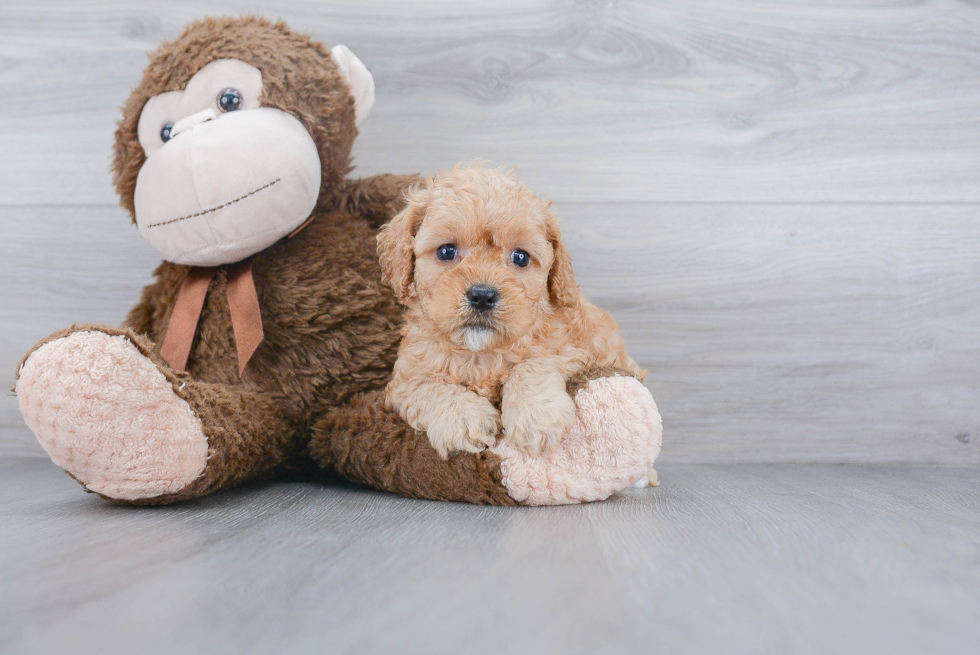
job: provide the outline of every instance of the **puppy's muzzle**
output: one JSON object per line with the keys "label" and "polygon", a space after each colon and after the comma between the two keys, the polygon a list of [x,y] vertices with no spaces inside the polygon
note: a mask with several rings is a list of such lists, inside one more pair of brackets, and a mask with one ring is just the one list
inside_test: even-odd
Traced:
{"label": "puppy's muzzle", "polygon": [[489,285],[474,285],[469,287],[466,293],[466,298],[469,305],[473,310],[482,313],[488,312],[493,310],[497,304],[499,299],[499,292],[497,288]]}

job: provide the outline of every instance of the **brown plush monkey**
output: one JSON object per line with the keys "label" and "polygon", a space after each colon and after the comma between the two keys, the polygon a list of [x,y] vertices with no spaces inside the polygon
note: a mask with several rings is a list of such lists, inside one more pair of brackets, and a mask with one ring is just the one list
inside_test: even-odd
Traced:
{"label": "brown plush monkey", "polygon": [[78,324],[42,340],[22,360],[15,389],[24,418],[53,460],[92,492],[126,504],[160,504],[193,498],[297,467],[331,469],[354,481],[417,497],[500,504],[546,504],[600,499],[642,477],[659,451],[660,421],[648,392],[633,378],[614,376],[615,371],[594,371],[569,382],[581,414],[580,424],[558,449],[537,457],[505,446],[441,460],[424,438],[383,407],[381,394],[396,356],[402,310],[383,283],[376,254],[376,228],[396,214],[413,176],[384,175],[349,181],[351,144],[374,96],[373,80],[364,65],[343,45],[331,49],[278,23],[250,17],[200,20],[152,54],[142,80],[125,105],[115,142],[114,179],[121,199],[145,238],[166,257],[122,328]]}

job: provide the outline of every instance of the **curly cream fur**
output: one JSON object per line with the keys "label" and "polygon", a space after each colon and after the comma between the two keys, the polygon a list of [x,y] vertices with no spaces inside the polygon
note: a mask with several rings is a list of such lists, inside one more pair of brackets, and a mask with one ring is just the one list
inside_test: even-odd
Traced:
{"label": "curly cream fur", "polygon": [[[590,365],[619,367],[642,379],[646,373],[629,357],[613,317],[584,299],[574,279],[570,258],[562,242],[558,221],[546,204],[513,174],[476,163],[428,178],[409,193],[409,204],[378,236],[383,276],[409,309],[392,381],[387,386],[387,402],[414,428],[427,431],[431,444],[444,457],[453,451],[475,452],[494,444],[500,425],[507,441],[535,453],[555,445],[575,421],[575,405],[566,391],[567,379]],[[499,291],[499,299],[492,312],[476,313],[465,300],[471,285],[490,285]],[[435,251],[444,244],[455,244],[459,254],[453,262],[438,261]],[[511,262],[511,253],[518,247],[531,255],[531,263],[522,269]]]}

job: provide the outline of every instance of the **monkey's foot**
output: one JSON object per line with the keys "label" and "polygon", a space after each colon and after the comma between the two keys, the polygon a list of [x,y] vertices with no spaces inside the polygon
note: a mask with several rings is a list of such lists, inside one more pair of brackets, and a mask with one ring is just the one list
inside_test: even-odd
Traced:
{"label": "monkey's foot", "polygon": [[637,379],[626,375],[593,379],[575,395],[577,422],[564,435],[557,446],[536,456],[504,439],[490,450],[501,458],[500,468],[503,475],[503,483],[511,497],[525,505],[563,504],[601,500],[616,492],[629,488],[641,477],[646,477],[660,451],[662,436],[661,418],[651,394]]}
{"label": "monkey's foot", "polygon": [[202,474],[208,461],[208,444],[200,421],[160,369],[126,337],[95,330],[81,330],[46,342],[31,353],[22,365],[15,389],[24,419],[52,460],[83,484],[86,489],[112,499],[131,501],[179,492]]}

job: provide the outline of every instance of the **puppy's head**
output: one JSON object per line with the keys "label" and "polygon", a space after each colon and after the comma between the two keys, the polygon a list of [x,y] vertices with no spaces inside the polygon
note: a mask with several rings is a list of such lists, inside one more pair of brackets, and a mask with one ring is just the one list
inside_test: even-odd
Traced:
{"label": "puppy's head", "polygon": [[416,310],[416,316],[430,332],[461,347],[479,351],[503,347],[526,335],[535,323],[551,314],[556,308],[569,307],[579,298],[569,257],[561,241],[558,223],[550,208],[513,174],[475,164],[439,174],[410,191],[408,206],[383,228],[378,239],[384,281],[390,284],[401,302]]}

